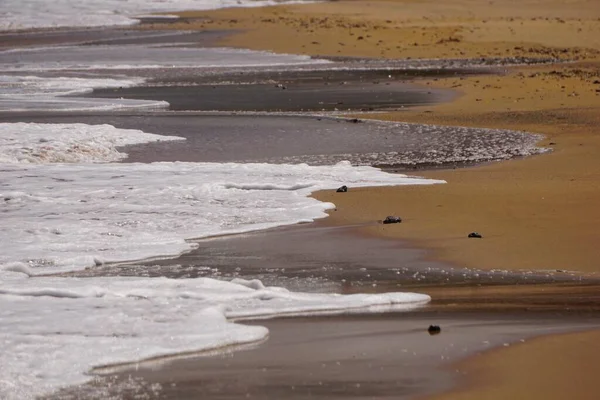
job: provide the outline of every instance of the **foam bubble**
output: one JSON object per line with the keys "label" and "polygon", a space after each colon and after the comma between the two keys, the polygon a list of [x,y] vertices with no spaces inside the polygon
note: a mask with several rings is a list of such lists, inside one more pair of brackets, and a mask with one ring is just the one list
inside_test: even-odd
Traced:
{"label": "foam bubble", "polygon": [[[3,133],[0,137],[0,163],[62,163],[105,162],[118,161],[128,156],[116,148],[128,145],[160,141],[183,140],[179,137],[150,134],[138,130],[128,129],[118,129],[110,125],[64,124],[12,123],[0,123],[0,129]],[[15,201],[19,198],[29,196],[21,191],[6,192],[4,202]]]}
{"label": "foam bubble", "polygon": [[124,99],[103,99],[76,97],[68,97],[92,92],[96,88],[116,88],[136,86],[143,83],[145,79],[137,78],[131,79],[59,77],[44,77],[29,75],[25,76],[13,75],[0,75],[0,111],[75,111],[139,109],[163,109],[169,106],[168,102],[160,101]]}

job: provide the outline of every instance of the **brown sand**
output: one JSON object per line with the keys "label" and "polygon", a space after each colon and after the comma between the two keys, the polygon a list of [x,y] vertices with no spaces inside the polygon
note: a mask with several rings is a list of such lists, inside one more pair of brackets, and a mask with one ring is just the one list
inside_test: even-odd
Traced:
{"label": "brown sand", "polygon": [[[293,53],[397,58],[416,57],[427,58],[521,56],[553,57],[576,60],[579,64],[558,64],[540,67],[510,68],[504,75],[421,82],[432,87],[454,88],[464,94],[455,102],[408,112],[391,113],[379,118],[426,123],[519,129],[546,134],[545,146],[552,142],[553,154],[468,169],[423,172],[418,175],[448,180],[448,184],[429,187],[367,189],[341,194],[325,192],[316,195],[319,199],[335,201],[338,207],[328,222],[338,224],[379,220],[390,214],[400,214],[406,221],[399,225],[366,228],[369,233],[407,239],[432,250],[432,257],[469,267],[512,269],[564,269],[600,273],[600,206],[600,3],[595,0],[463,0],[433,1],[392,0],[386,1],[339,1],[331,3],[210,12],[186,13],[185,28],[238,29],[242,32],[223,41],[225,45]],[[542,338],[526,345],[490,353],[461,365],[473,380],[468,388],[443,397],[454,399],[531,399],[598,398],[595,368],[600,352],[597,333]],[[465,235],[474,229],[484,234],[484,240],[468,240]]]}

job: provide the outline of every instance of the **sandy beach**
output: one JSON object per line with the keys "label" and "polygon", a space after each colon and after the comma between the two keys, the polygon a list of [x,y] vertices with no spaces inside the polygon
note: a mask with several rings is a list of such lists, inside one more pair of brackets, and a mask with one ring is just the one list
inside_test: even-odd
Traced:
{"label": "sandy beach", "polygon": [[[328,218],[313,223],[246,234],[197,240],[198,249],[170,259],[102,266],[60,276],[84,280],[91,277],[244,278],[301,291],[349,293],[412,291],[429,294],[433,302],[410,312],[243,321],[269,328],[269,339],[251,346],[210,353],[214,357],[168,358],[118,369],[98,369],[98,377],[87,385],[69,387],[46,397],[53,400],[118,397],[161,399],[202,398],[332,398],[539,399],[595,399],[598,346],[600,209],[600,7],[597,0],[448,0],[341,0],[333,2],[182,12],[180,21],[149,18],[135,29],[89,29],[6,35],[7,47],[85,43],[89,49],[110,44],[220,46],[314,56],[359,63],[369,59],[475,59],[495,59],[491,68],[473,71],[468,68],[446,69],[441,65],[404,74],[382,70],[365,73],[312,71],[231,73],[226,85],[212,86],[186,68],[153,70],[150,86],[103,89],[84,95],[99,99],[152,99],[171,103],[169,111],[70,113],[11,112],[0,114],[1,122],[108,124],[160,134],[167,132],[185,137],[187,141],[129,146],[130,162],[307,162],[326,166],[340,160],[327,156],[382,153],[395,146],[429,154],[468,148],[479,134],[489,140],[504,129],[545,135],[538,144],[548,150],[545,154],[471,166],[446,161],[391,165],[390,170],[447,181],[437,185],[348,189],[347,194],[328,190],[312,194],[319,200],[336,203]],[[420,127],[399,140],[377,137],[378,126],[367,119],[447,126],[432,133]],[[337,111],[336,117],[285,115],[304,111]],[[402,224],[384,225],[380,221],[389,215],[401,216]],[[439,323],[443,333],[429,336],[427,326]],[[434,147],[422,147],[419,134],[434,142]],[[489,128],[497,131],[474,129],[465,134],[453,127]],[[473,230],[483,234],[483,239],[466,238]]]}
{"label": "sandy beach", "polygon": [[[552,148],[551,154],[472,168],[441,171],[416,171],[419,175],[446,180],[449,184],[431,187],[363,189],[341,194],[327,192],[317,193],[316,198],[337,203],[327,222],[333,225],[376,221],[397,213],[405,222],[394,226],[374,225],[363,228],[367,234],[408,240],[429,250],[429,258],[472,268],[511,270],[566,270],[595,275],[599,272],[598,255],[600,211],[600,164],[598,160],[600,112],[600,8],[596,1],[453,1],[442,2],[388,1],[339,1],[331,3],[208,12],[186,13],[181,27],[204,29],[236,29],[241,33],[223,39],[222,45],[312,55],[401,58],[480,57],[547,57],[570,62],[531,67],[510,67],[493,76],[418,80],[423,86],[455,89],[462,95],[453,102],[414,110],[366,117],[435,124],[518,129],[547,135],[540,145]],[[594,379],[586,360],[596,360],[598,332],[588,334],[549,337],[466,361],[461,367],[477,373],[477,379],[469,379],[467,387],[443,398],[594,398]],[[467,233],[478,230],[484,240],[468,240]]]}

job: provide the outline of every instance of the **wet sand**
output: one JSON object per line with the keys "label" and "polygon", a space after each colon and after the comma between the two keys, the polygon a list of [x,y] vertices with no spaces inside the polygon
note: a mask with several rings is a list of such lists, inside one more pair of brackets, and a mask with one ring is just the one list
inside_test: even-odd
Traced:
{"label": "wet sand", "polygon": [[[254,322],[269,327],[270,339],[256,347],[208,354],[210,356],[162,360],[121,367],[117,369],[100,369],[96,371],[101,377],[94,382],[83,387],[69,389],[52,398],[74,399],[84,391],[86,398],[95,399],[117,394],[134,393],[145,398],[176,399],[206,398],[215,399],[236,399],[246,397],[265,399],[295,399],[308,398],[331,399],[406,399],[447,390],[452,387],[455,381],[471,378],[470,371],[450,367],[451,363],[471,355],[479,354],[496,346],[507,347],[527,341],[532,336],[584,329],[599,325],[597,314],[575,314],[554,311],[545,313],[504,311],[495,313],[485,312],[446,311],[440,312],[426,308],[415,312],[355,316],[296,318]],[[426,328],[434,323],[442,327],[441,335],[429,335]]]}
{"label": "wet sand", "polygon": [[[499,304],[507,302],[505,291],[512,286],[515,296],[522,286],[527,293],[531,286],[544,284],[546,292],[553,293],[555,285],[567,287],[555,293],[573,303],[577,297],[590,299],[584,289],[600,282],[600,277],[591,276],[583,279],[580,275],[563,271],[537,271],[526,273],[504,270],[490,271],[478,269],[457,268],[445,263],[429,261],[425,251],[412,248],[402,241],[365,235],[360,232],[369,226],[377,226],[378,222],[359,225],[330,227],[326,219],[311,223],[237,235],[232,235],[196,240],[198,248],[178,257],[109,265],[63,274],[67,276],[87,277],[96,276],[138,276],[180,278],[215,277],[228,280],[233,278],[260,279],[265,285],[282,286],[292,290],[314,292],[356,293],[361,292],[416,291],[431,294],[434,303],[455,302],[464,296],[478,298],[479,294],[493,298],[497,294]],[[513,304],[522,306],[528,303],[514,300]],[[541,302],[529,298],[532,307]]]}
{"label": "wet sand", "polygon": [[[275,73],[261,73],[259,68],[256,72],[247,70],[242,72],[205,77],[189,76],[182,72],[180,76],[173,77],[167,76],[155,78],[151,87],[136,87],[132,88],[95,90],[91,97],[98,97],[161,100],[169,101],[171,111],[217,111],[226,112],[255,111],[285,112],[296,111],[361,111],[386,110],[434,103],[451,98],[454,92],[448,90],[433,90],[404,83],[412,76],[393,70],[394,78],[390,78],[392,71],[383,70],[365,71],[282,71]],[[420,72],[421,75],[452,76],[460,75],[460,70],[449,70],[433,69]]]}

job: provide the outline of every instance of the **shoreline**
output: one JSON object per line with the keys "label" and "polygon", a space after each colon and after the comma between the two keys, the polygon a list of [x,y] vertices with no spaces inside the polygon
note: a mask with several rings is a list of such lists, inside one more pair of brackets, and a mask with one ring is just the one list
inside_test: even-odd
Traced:
{"label": "shoreline", "polygon": [[[597,173],[593,172],[594,162],[593,155],[599,143],[589,135],[597,125],[598,118],[594,115],[598,108],[594,95],[589,93],[594,78],[586,77],[576,90],[583,95],[571,96],[563,90],[550,93],[551,101],[532,97],[516,101],[523,88],[514,88],[524,80],[514,76],[524,70],[530,72],[530,67],[520,67],[497,82],[498,76],[430,80],[429,84],[445,87],[465,84],[463,96],[449,104],[434,106],[429,105],[420,110],[377,116],[392,119],[400,119],[417,122],[434,120],[443,124],[500,127],[532,127],[533,131],[547,133],[548,128],[554,128],[546,142],[556,141],[554,154],[454,171],[421,171],[425,176],[436,177],[445,176],[452,180],[447,186],[455,184],[452,190],[438,192],[417,188],[405,194],[398,193],[406,189],[354,190],[338,206],[339,210],[334,219],[328,218],[328,222],[334,224],[346,222],[360,214],[358,220],[383,219],[388,212],[380,215],[383,198],[390,209],[394,204],[402,204],[402,216],[407,220],[398,227],[375,226],[364,229],[364,233],[385,237],[407,239],[424,248],[442,248],[433,258],[451,262],[455,265],[481,267],[481,260],[487,260],[486,269],[507,268],[492,263],[499,260],[517,269],[539,269],[539,260],[552,269],[563,270],[566,260],[592,272],[598,272],[593,264],[597,237],[595,230],[598,215],[590,205],[597,196]],[[564,204],[556,201],[540,211],[545,215],[550,209],[556,216],[540,225],[532,227],[519,225],[519,221],[532,222],[531,218],[523,219],[522,211],[528,207],[538,208],[539,192],[534,193],[525,206],[513,204],[522,201],[522,197],[510,202],[511,197],[522,194],[522,189],[544,177],[556,163],[572,168],[558,174],[559,188],[552,181],[549,186],[533,188],[543,193],[560,194],[567,187],[583,198],[576,199],[588,205],[583,209],[579,203],[565,205],[575,207],[578,214],[575,219],[564,218],[572,215],[560,209]],[[557,78],[552,85],[566,82],[569,86],[581,77],[555,75],[555,71],[573,73],[579,66],[539,66],[530,74],[542,73],[538,76],[524,76],[525,80],[542,81],[546,78]],[[545,242],[557,232],[551,228],[563,226],[565,231],[573,236],[573,229],[581,231],[582,236],[567,237],[570,248],[564,257],[557,257],[563,237]],[[541,247],[535,247],[520,235],[503,241],[501,236],[515,234],[505,227],[511,227],[535,238],[546,231],[550,234],[542,239]],[[446,209],[437,214],[430,215],[426,212],[438,207],[436,202],[422,203],[425,198],[448,199],[454,196],[461,198],[443,205]],[[485,239],[480,242],[467,241],[464,236],[472,229],[482,230]],[[490,214],[495,227],[483,229],[471,225],[475,220],[481,226]],[[482,359],[506,358],[504,352],[495,350]],[[567,121],[567,127],[551,127],[545,119],[551,118],[560,123]],[[563,134],[578,124],[577,138],[573,139]],[[593,104],[589,110],[565,111],[565,107],[573,109],[583,104]],[[552,337],[564,344],[572,343],[572,336]],[[467,368],[480,368],[477,360],[466,360]],[[568,183],[572,177],[583,178],[583,184]],[[504,195],[501,202],[488,202],[499,193]],[[484,372],[484,377],[499,376],[503,372]],[[506,178],[515,180],[522,187],[512,187]],[[531,350],[536,354],[549,354],[547,349]],[[450,212],[454,219],[435,219]],[[490,105],[486,98],[493,98],[498,100],[499,104]],[[476,390],[482,389],[471,381],[469,388]],[[485,96],[480,96],[485,85],[490,85]],[[409,209],[407,204],[417,204],[420,208]],[[467,223],[455,224],[461,218],[468,219]],[[543,91],[550,85],[538,82]],[[517,252],[507,257],[506,249]],[[577,367],[577,357],[569,365]],[[589,220],[584,221],[580,218],[587,213]],[[492,183],[486,186],[481,183],[491,179]],[[560,224],[566,220],[571,221],[566,227]],[[452,255],[460,253],[461,257],[453,260]],[[353,192],[358,193],[359,200],[353,199]],[[316,196],[327,196],[329,192],[322,192]],[[596,64],[592,64],[583,68],[596,68]],[[494,110],[502,105],[502,113]],[[490,213],[501,205],[500,211]],[[578,146],[582,139],[586,146]],[[463,205],[465,197],[471,201]],[[535,161],[544,158],[552,161]],[[591,182],[592,188],[584,187]],[[579,54],[570,51],[568,55]],[[481,190],[484,196],[478,197]],[[599,333],[591,332],[592,337]]]}

